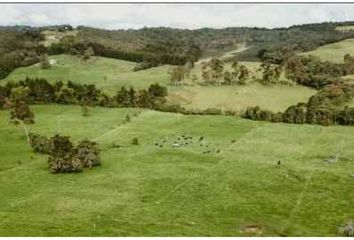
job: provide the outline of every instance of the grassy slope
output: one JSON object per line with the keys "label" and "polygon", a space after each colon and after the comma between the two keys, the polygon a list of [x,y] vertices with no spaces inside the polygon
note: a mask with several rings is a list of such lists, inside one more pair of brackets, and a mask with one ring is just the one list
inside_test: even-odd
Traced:
{"label": "grassy slope", "polygon": [[345,39],[347,40],[340,41],[332,44],[328,44],[320,47],[312,51],[306,52],[301,54],[307,55],[311,55],[318,56],[321,60],[326,61],[330,61],[338,63],[342,63],[344,62],[343,58],[345,54],[349,53],[353,56],[354,48],[354,39]]}
{"label": "grassy slope", "polygon": [[[241,227],[252,223],[262,227],[263,235],[326,236],[336,235],[338,226],[354,215],[354,193],[352,189],[353,157],[352,139],[354,128],[346,127],[326,127],[306,125],[292,125],[250,121],[236,118],[219,116],[185,116],[174,114],[124,109],[92,109],[90,117],[82,117],[79,106],[34,106],[37,123],[32,127],[32,131],[48,135],[58,132],[70,134],[75,141],[85,137],[96,139],[102,147],[102,166],[76,174],[53,175],[46,170],[46,157],[31,152],[20,129],[8,124],[9,112],[0,111],[0,151],[1,159],[0,180],[0,236],[237,236],[246,234],[239,231]],[[195,143],[179,148],[171,148],[173,141],[183,133],[193,137]],[[343,160],[333,164],[324,163],[324,159],[337,152],[340,144]],[[130,123],[122,124],[126,112],[135,115]],[[129,143],[133,137],[139,138],[140,146],[134,146]],[[209,147],[201,146],[195,141],[204,135],[204,141]],[[122,145],[122,148],[108,148],[112,142]],[[208,154],[201,153],[206,149],[214,150]],[[163,147],[155,147],[156,142],[162,143]],[[220,149],[221,153],[215,153],[214,149]],[[280,159],[282,166],[276,165]]]}
{"label": "grassy slope", "polygon": [[106,58],[94,58],[86,63],[73,56],[65,55],[58,55],[56,56],[52,56],[48,59],[54,59],[58,60],[58,64],[49,69],[45,70],[41,69],[38,64],[29,67],[19,68],[17,69],[5,79],[5,81],[14,80],[19,80],[23,79],[27,76],[34,77],[40,77],[45,78],[51,81],[61,80],[64,81],[70,80],[84,84],[96,84],[98,88],[102,88],[111,93],[115,93],[121,86],[133,86],[139,88],[146,88],[151,84],[157,82],[164,84],[167,84],[168,80],[167,70],[169,66],[163,66],[150,69],[143,71],[133,72],[132,70],[136,63],[126,61]]}
{"label": "grassy slope", "polygon": [[[249,83],[243,86],[211,86],[207,87],[203,86],[193,85],[191,81],[187,79],[188,86],[170,88],[169,101],[173,103],[179,103],[187,108],[195,108],[204,109],[213,107],[228,110],[241,111],[251,106],[259,106],[265,109],[276,111],[284,111],[291,105],[301,102],[306,102],[315,92],[313,89],[301,86],[290,87],[282,85],[276,86],[264,86],[255,82]],[[261,78],[261,72],[257,71],[260,66],[260,62],[238,62],[242,65],[245,65],[250,72],[250,80],[254,78]],[[201,68],[203,60],[200,60],[191,73],[196,74],[198,78],[198,81],[201,81]],[[231,63],[226,63],[224,69],[227,70],[231,70]],[[282,75],[282,80],[284,80],[286,76]]]}
{"label": "grassy slope", "polygon": [[248,107],[255,106],[259,106],[263,109],[267,109],[273,111],[284,111],[290,106],[299,102],[306,102],[309,97],[314,94],[314,90],[298,86],[294,87],[279,86],[265,87],[257,83],[253,83],[242,86],[231,86],[209,87],[185,87],[178,89],[177,87],[168,97],[170,102],[178,103],[187,108],[205,109],[213,107],[225,110],[229,110],[240,111],[244,110]]}

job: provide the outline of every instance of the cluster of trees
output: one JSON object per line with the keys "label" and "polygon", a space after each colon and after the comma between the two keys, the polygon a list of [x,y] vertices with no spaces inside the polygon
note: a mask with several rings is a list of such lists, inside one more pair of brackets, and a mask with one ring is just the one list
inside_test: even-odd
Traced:
{"label": "cluster of trees", "polygon": [[238,84],[242,85],[245,84],[249,76],[249,72],[245,65],[240,65],[237,61],[233,61],[230,70],[224,70],[224,64],[219,58],[213,58],[209,61],[203,63],[202,68],[202,78],[206,84],[214,84],[221,85],[219,84],[230,85],[234,85]]}
{"label": "cluster of trees", "polygon": [[29,104],[38,103],[78,104],[79,105],[113,107],[132,107],[155,108],[162,104],[166,101],[167,92],[167,88],[158,84],[152,84],[148,89],[144,89],[137,91],[133,88],[127,89],[123,87],[119,90],[115,96],[110,96],[92,84],[80,84],[69,81],[68,83],[63,83],[62,81],[58,81],[52,84],[44,79],[38,79],[26,78],[25,80],[14,83],[9,81],[6,85],[0,86],[0,108],[6,108],[15,99],[21,99],[17,101],[24,102]]}
{"label": "cluster of trees", "polygon": [[262,72],[262,78],[260,82],[265,85],[271,85],[280,83],[280,80],[281,74],[283,70],[282,65],[279,65],[273,64],[269,61],[265,60],[267,61],[263,61],[261,65],[259,70],[263,71]]}
{"label": "cluster of trees", "polygon": [[328,84],[332,84],[338,82],[338,78],[345,75],[345,65],[341,64],[332,63],[328,61],[321,61],[318,57],[312,56],[293,56],[284,62],[285,68],[285,73],[288,79],[292,80],[300,84],[318,89],[320,89]]}
{"label": "cluster of trees", "polygon": [[88,140],[81,140],[76,146],[71,142],[69,137],[65,136],[56,135],[50,138],[45,137],[38,134],[30,134],[30,143],[34,151],[40,153],[49,155],[48,161],[49,169],[51,173],[61,173],[78,172],[82,172],[84,168],[91,168],[95,166],[99,166],[101,163],[99,146],[96,142]]}
{"label": "cluster of trees", "polygon": [[344,64],[334,63],[327,61],[321,61],[318,57],[312,56],[300,56],[287,54],[279,61],[273,61],[270,59],[265,59],[262,63],[259,70],[262,71],[262,76],[261,83],[266,85],[282,83],[280,79],[282,72],[284,72],[287,79],[293,82],[313,88],[320,89],[328,85],[340,82],[339,78],[345,75],[354,73],[354,58],[349,54],[344,55]]}
{"label": "cluster of trees", "polygon": [[38,44],[43,38],[43,37],[39,29],[35,28],[27,27],[0,27],[0,79],[4,78],[15,69],[19,67],[31,65],[40,61],[40,56],[46,51],[44,47]]}
{"label": "cluster of trees", "polygon": [[139,63],[134,70],[136,71],[157,66],[162,64],[181,65],[185,64],[188,61],[196,61],[200,56],[200,51],[193,49],[198,49],[198,47],[193,45],[192,49],[187,49],[183,53],[171,51],[175,48],[168,43],[161,43],[152,45],[148,45],[144,48],[131,50],[118,48],[105,43],[95,42],[91,40],[80,40],[79,38],[72,36],[66,36],[58,43],[52,44],[48,49],[48,53],[51,55],[64,53],[74,55],[81,56],[85,59],[93,55],[118,59],[131,61]]}
{"label": "cluster of trees", "polygon": [[257,106],[248,108],[243,115],[244,118],[255,120],[260,120],[276,122],[281,122],[301,124],[307,123],[312,124],[330,125],[334,124],[349,125],[354,125],[354,109],[345,105],[354,97],[354,87],[350,85],[340,84],[333,84],[327,86],[311,97],[307,103],[299,103],[290,107],[282,113],[281,112],[275,113],[267,110],[263,110]]}

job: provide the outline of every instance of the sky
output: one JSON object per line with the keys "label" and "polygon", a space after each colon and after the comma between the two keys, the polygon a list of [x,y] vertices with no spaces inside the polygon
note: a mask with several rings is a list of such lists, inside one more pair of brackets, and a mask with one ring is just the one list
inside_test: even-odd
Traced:
{"label": "sky", "polygon": [[354,4],[277,4],[201,4],[184,4],[179,4],[0,4],[0,25],[23,25],[38,26],[64,24],[69,24],[75,26],[81,25],[109,29],[136,29],[144,27],[168,27],[194,29],[206,27],[217,28],[241,26],[254,27],[265,27],[269,28],[280,27],[287,27],[296,24],[313,23],[329,21],[354,21]]}

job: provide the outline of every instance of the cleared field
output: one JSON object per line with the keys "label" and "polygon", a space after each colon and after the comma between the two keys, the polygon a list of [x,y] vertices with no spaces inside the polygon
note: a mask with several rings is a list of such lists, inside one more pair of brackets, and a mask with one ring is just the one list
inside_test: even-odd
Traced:
{"label": "cleared field", "polygon": [[344,63],[344,58],[343,60],[344,55],[348,53],[352,55],[353,57],[354,53],[354,39],[345,39],[347,40],[340,41],[332,44],[328,44],[320,47],[312,51],[311,51],[299,54],[302,55],[313,55],[319,57],[321,60],[325,61],[329,61],[337,63]]}
{"label": "cleared field", "polygon": [[156,82],[163,84],[167,84],[168,80],[168,76],[167,71],[170,66],[164,66],[153,68],[143,71],[134,72],[131,70],[135,67],[135,63],[127,61],[113,59],[100,57],[93,57],[89,62],[84,62],[75,56],[65,55],[49,56],[49,60],[56,60],[57,64],[53,65],[50,69],[42,70],[39,64],[27,67],[18,68],[5,79],[2,81],[18,80],[22,80],[26,78],[26,76],[41,78],[45,78],[50,81],[58,81],[56,80],[68,81],[68,80],[84,84],[96,84],[97,87],[105,89],[107,92],[114,93],[122,86],[133,86],[139,88],[145,88]]}
{"label": "cleared field", "polygon": [[[354,170],[352,139],[354,128],[349,127],[275,124],[221,116],[187,116],[143,110],[93,108],[89,117],[82,117],[79,106],[33,106],[36,116],[36,123],[32,128],[32,132],[50,135],[55,133],[70,134],[74,141],[86,137],[98,141],[102,149],[102,166],[76,174],[65,174],[53,175],[47,171],[46,156],[32,153],[19,126],[8,124],[9,112],[0,110],[0,153],[1,157],[0,180],[0,236],[248,236],[252,235],[269,236],[336,236],[338,227],[354,216],[353,168]],[[192,143],[175,148],[170,145],[182,135],[192,136]],[[325,162],[340,150],[340,160],[332,164]],[[128,112],[133,117],[130,123],[123,124],[124,117]],[[141,143],[137,146],[129,144],[135,136]],[[119,144],[121,148],[110,148],[111,143]],[[158,142],[162,147],[154,145]],[[209,148],[209,153],[204,153]]]}
{"label": "cleared field", "polygon": [[336,30],[344,32],[353,31],[354,29],[354,25],[350,25],[346,26],[340,26],[336,27]]}
{"label": "cleared field", "polygon": [[193,108],[197,109],[216,108],[226,110],[242,111],[251,106],[259,106],[263,109],[267,109],[273,111],[284,111],[290,106],[299,102],[306,102],[310,96],[311,96],[316,92],[312,89],[299,86],[294,87],[280,86],[265,87],[258,83],[254,83],[243,86],[231,86],[209,87],[185,87],[170,92],[168,98],[171,103],[179,103],[183,106],[193,109]]}

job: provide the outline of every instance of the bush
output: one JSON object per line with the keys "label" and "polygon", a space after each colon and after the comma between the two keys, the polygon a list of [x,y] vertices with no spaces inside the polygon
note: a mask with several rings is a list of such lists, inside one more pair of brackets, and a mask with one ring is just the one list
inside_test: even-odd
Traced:
{"label": "bush", "polygon": [[29,134],[31,147],[32,147],[33,151],[36,152],[44,154],[49,154],[50,152],[51,147],[51,143],[50,139],[44,136],[42,136],[38,134]]}
{"label": "bush", "polygon": [[336,120],[339,124],[344,125],[354,125],[354,108],[349,108],[347,105],[338,115]]}
{"label": "bush", "polygon": [[307,108],[307,104],[305,103],[298,103],[297,105],[291,106],[284,112],[282,118],[284,122],[289,123],[303,124],[306,123]]}
{"label": "bush", "polygon": [[62,156],[50,156],[48,161],[49,163],[49,168],[51,173],[63,173],[78,172],[82,172],[83,168],[82,162],[78,159],[77,158],[73,158],[69,153],[68,155]]}
{"label": "bush", "polygon": [[100,155],[99,157],[100,151],[97,143],[89,140],[83,140],[79,142],[79,143],[73,151],[74,158],[76,159],[76,158],[80,160],[83,166],[83,167],[87,167],[92,168],[93,166],[97,166],[101,164],[100,159]]}
{"label": "bush", "polygon": [[32,135],[33,143],[37,143],[32,145],[33,149],[38,149],[38,152],[47,153],[50,155],[48,161],[49,166],[49,170],[53,173],[62,173],[79,172],[83,171],[83,168],[86,167],[92,168],[93,166],[97,166],[101,164],[99,155],[100,151],[97,143],[89,140],[81,140],[75,148],[67,136],[54,135],[49,141],[47,138],[37,135]]}
{"label": "bush", "polygon": [[283,122],[283,113],[279,112],[278,113],[272,114],[271,121],[274,122]]}
{"label": "bush", "polygon": [[60,173],[77,172],[81,172],[83,167],[82,163],[79,159],[74,157],[72,151],[73,149],[73,145],[67,136],[63,136],[55,135],[50,140],[50,149],[49,153],[50,155],[48,160],[49,168],[52,173]]}
{"label": "bush", "polygon": [[131,118],[129,114],[126,114],[125,117],[125,122],[128,122],[126,123],[131,122]]}
{"label": "bush", "polygon": [[139,141],[138,138],[133,138],[132,141],[132,145],[139,145]]}
{"label": "bush", "polygon": [[273,119],[273,115],[275,114],[268,110],[263,110],[258,106],[254,107],[251,107],[247,108],[245,112],[242,116],[242,117],[247,118],[253,120],[270,121]]}

